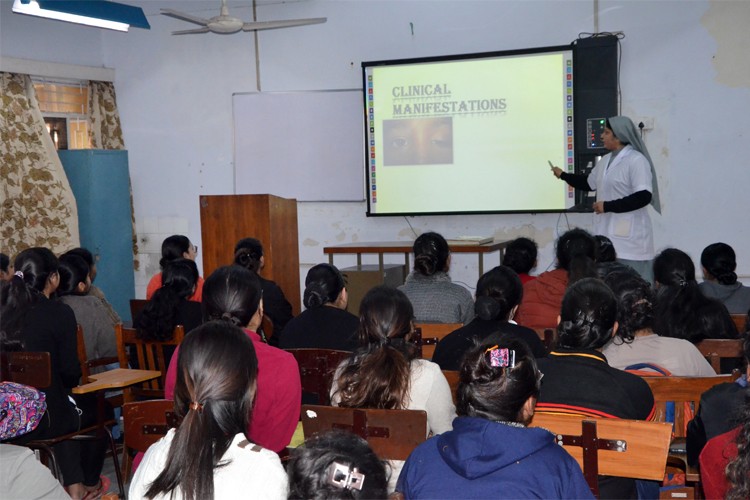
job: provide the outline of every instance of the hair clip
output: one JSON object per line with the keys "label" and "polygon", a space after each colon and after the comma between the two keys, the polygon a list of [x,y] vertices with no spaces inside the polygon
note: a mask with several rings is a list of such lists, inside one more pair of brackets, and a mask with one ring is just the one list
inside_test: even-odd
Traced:
{"label": "hair clip", "polygon": [[347,490],[355,489],[361,492],[365,476],[365,475],[359,472],[357,468],[351,468],[349,466],[336,462],[332,462],[328,469],[327,479],[330,484]]}
{"label": "hair clip", "polygon": [[18,270],[19,271],[15,271],[14,276],[16,276],[22,279],[24,278],[24,273],[22,271]]}
{"label": "hair clip", "polygon": [[508,367],[513,368],[515,365],[515,351],[505,348],[500,348],[496,345],[485,350],[485,353],[489,352],[490,356],[490,365],[493,367]]}
{"label": "hair clip", "polygon": [[198,413],[202,413],[204,406],[203,404],[196,402],[191,402],[189,406],[190,410],[194,410],[198,412]]}

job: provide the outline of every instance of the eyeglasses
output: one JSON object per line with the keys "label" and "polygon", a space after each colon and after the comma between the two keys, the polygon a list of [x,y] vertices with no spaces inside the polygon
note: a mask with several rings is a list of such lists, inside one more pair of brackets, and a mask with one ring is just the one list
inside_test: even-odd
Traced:
{"label": "eyeglasses", "polygon": [[192,250],[197,256],[198,252],[198,247],[196,245],[192,245]]}

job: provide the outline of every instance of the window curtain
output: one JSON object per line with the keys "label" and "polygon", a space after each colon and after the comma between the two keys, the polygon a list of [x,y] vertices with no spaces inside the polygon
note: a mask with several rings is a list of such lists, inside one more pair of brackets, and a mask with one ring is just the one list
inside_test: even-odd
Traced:
{"label": "window curtain", "polygon": [[[125,148],[116,100],[114,84],[110,82],[89,81],[88,110],[89,136],[92,149],[120,150]],[[138,249],[138,242],[135,223],[132,184],[129,186],[130,192],[130,198],[132,233],[132,243],[134,259],[134,270],[139,270]]]}
{"label": "window curtain", "polygon": [[40,246],[50,248],[54,253],[59,254],[79,245],[79,235],[77,205],[66,176],[42,117],[30,76],[1,72],[0,79],[2,106],[0,110],[0,180],[0,251],[9,255],[12,259],[21,251],[29,247]]}
{"label": "window curtain", "polygon": [[92,149],[118,150],[125,149],[117,106],[114,85],[110,82],[89,81],[89,100],[88,107],[89,135]]}

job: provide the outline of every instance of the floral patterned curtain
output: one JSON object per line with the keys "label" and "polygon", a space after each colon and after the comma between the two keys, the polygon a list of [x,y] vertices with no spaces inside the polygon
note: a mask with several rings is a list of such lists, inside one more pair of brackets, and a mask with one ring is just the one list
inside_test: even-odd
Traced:
{"label": "floral patterned curtain", "polygon": [[120,150],[125,149],[116,102],[115,90],[112,82],[89,81],[89,104],[88,108],[89,134],[92,149]]}
{"label": "floral patterned curtain", "polygon": [[30,76],[2,72],[0,76],[0,82],[2,105],[0,109],[0,180],[0,250],[13,258],[20,251],[33,246],[49,247],[56,255],[79,245],[79,235],[77,205],[66,176],[42,117]]}
{"label": "floral patterned curtain", "polygon": [[[89,124],[89,135],[92,149],[109,149],[114,150],[125,149],[117,106],[114,84],[110,82],[90,81],[89,86],[88,120]],[[130,195],[133,253],[135,257],[134,264],[135,271],[139,270],[138,245],[133,205],[132,185],[130,185]]]}

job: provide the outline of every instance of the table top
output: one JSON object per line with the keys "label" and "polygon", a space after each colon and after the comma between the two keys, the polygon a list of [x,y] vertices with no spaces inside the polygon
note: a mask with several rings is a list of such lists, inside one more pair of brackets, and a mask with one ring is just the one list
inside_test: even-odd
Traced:
{"label": "table top", "polygon": [[[413,249],[413,241],[398,241],[396,242],[356,242],[327,247],[323,249],[325,254],[378,253],[410,253]],[[510,241],[494,241],[480,245],[472,243],[449,243],[450,251],[454,253],[487,253],[497,251],[505,248]]]}
{"label": "table top", "polygon": [[161,372],[157,370],[145,370],[117,368],[117,369],[91,375],[88,377],[92,382],[72,388],[72,393],[77,394],[84,394],[106,389],[112,389],[123,388],[138,383],[154,379],[161,376]]}

